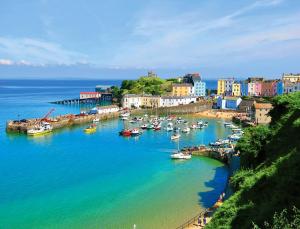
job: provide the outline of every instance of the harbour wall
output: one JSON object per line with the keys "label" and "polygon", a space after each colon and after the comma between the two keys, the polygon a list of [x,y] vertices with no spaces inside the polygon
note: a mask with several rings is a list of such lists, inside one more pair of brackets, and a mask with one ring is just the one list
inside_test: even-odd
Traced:
{"label": "harbour wall", "polygon": [[140,115],[144,114],[153,115],[161,115],[180,114],[187,114],[196,113],[211,109],[212,107],[212,102],[208,101],[202,101],[204,102],[200,102],[184,105],[182,105],[170,107],[161,107],[157,108],[139,109],[133,110],[130,112],[134,115]]}
{"label": "harbour wall", "polygon": [[[75,125],[90,123],[96,118],[99,118],[99,120],[104,120],[116,118],[119,116],[119,112],[111,112],[113,113],[101,114],[77,115],[73,115],[71,114],[59,116],[53,118],[46,121],[48,122],[52,125],[53,129],[58,129]],[[25,133],[43,120],[39,119],[29,119],[25,122],[11,121],[7,121],[6,126],[6,131],[9,132],[14,132]]]}

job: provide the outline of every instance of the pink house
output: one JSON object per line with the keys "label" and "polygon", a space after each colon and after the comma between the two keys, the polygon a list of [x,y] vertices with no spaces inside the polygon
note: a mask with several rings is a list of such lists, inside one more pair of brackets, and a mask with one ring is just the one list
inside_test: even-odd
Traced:
{"label": "pink house", "polygon": [[260,81],[256,81],[255,84],[255,95],[257,96],[261,96],[262,92],[262,82]]}

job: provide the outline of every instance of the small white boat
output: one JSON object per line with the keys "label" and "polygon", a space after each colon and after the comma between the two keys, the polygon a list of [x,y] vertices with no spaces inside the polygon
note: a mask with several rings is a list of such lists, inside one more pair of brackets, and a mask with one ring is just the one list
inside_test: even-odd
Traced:
{"label": "small white boat", "polygon": [[182,129],[182,132],[185,133],[189,133],[190,132],[190,128],[188,127],[184,127],[186,128]]}
{"label": "small white boat", "polygon": [[173,123],[170,122],[167,124],[166,131],[173,131],[174,127],[173,129]]}
{"label": "small white boat", "polygon": [[100,119],[99,118],[95,118],[94,120],[93,118],[93,123],[99,123],[100,121]]}
{"label": "small white boat", "polygon": [[171,136],[171,140],[176,140],[180,138],[182,136],[179,134],[174,134]]}
{"label": "small white boat", "polygon": [[201,120],[197,122],[197,125],[203,125],[203,121]]}
{"label": "small white boat", "polygon": [[143,124],[141,127],[141,129],[147,129],[148,125],[147,124]]}
{"label": "small white boat", "polygon": [[185,159],[183,160],[191,159],[192,156],[189,154],[185,154],[181,152],[177,152],[179,151],[175,152],[172,154],[171,153],[171,158],[174,159]]}
{"label": "small white boat", "polygon": [[127,112],[120,114],[121,119],[123,117],[129,117],[130,115],[130,113],[128,112]]}
{"label": "small white boat", "polygon": [[121,120],[128,120],[128,117],[124,116],[126,117],[121,117]]}
{"label": "small white boat", "polygon": [[136,128],[134,128],[131,132],[131,136],[137,136],[141,134],[140,130]]}
{"label": "small white boat", "polygon": [[197,129],[197,125],[196,124],[192,124],[190,128],[193,129]]}

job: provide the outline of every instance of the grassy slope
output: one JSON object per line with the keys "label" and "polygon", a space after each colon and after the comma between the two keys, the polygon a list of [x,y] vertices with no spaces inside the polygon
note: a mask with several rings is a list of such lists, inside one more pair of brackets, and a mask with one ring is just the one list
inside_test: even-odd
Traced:
{"label": "grassy slope", "polygon": [[[270,135],[264,143],[253,161],[248,162],[247,166],[236,174],[232,179],[232,182],[236,188],[236,192],[223,205],[215,214],[211,222],[206,228],[212,229],[219,228],[252,228],[252,221],[261,227],[265,221],[270,221],[275,212],[280,212],[284,209],[292,210],[292,206],[300,207],[300,93],[296,93],[292,95],[286,95],[275,98],[273,103],[275,107],[271,112],[272,120],[270,128]],[[245,152],[241,151],[241,157],[248,158],[246,149]]]}

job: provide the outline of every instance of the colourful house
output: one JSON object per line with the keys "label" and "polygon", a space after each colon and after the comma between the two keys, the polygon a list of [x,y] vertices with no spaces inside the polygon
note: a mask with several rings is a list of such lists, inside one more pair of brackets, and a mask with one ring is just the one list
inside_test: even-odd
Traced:
{"label": "colourful house", "polygon": [[240,86],[241,84],[240,88],[241,86],[241,96],[248,96],[248,82],[246,81],[240,81]]}
{"label": "colourful house", "polygon": [[277,82],[276,91],[277,89],[276,93],[277,95],[281,95],[284,94],[284,82],[280,80]]}
{"label": "colourful house", "polygon": [[234,78],[230,78],[226,79],[222,79],[218,80],[218,84],[217,93],[219,95],[232,95],[232,87],[234,82]]}
{"label": "colourful house", "polygon": [[191,84],[185,83],[181,83],[183,84],[172,84],[172,96],[189,96],[193,94],[193,85]]}
{"label": "colourful house", "polygon": [[261,89],[261,96],[269,97],[274,96],[276,95],[277,89],[277,80],[266,80],[262,82]]}
{"label": "colourful house", "polygon": [[219,96],[217,100],[217,108],[220,109],[227,109],[236,110],[241,102],[243,100],[240,97],[226,96],[225,97]]}
{"label": "colourful house", "polygon": [[232,96],[241,96],[241,87],[240,83],[233,83],[232,86]]}
{"label": "colourful house", "polygon": [[262,92],[262,81],[256,81],[255,84],[255,96],[261,96]]}

